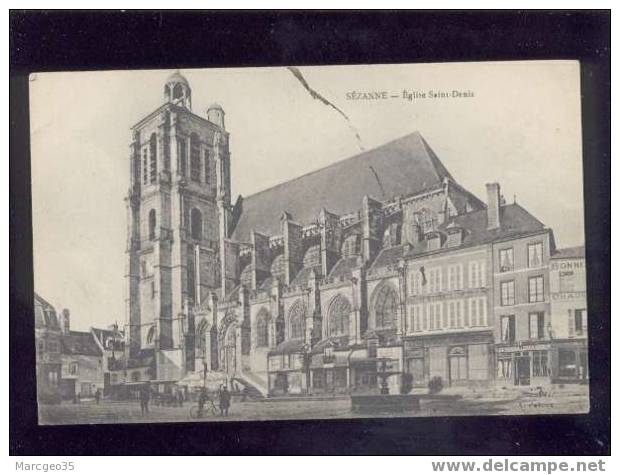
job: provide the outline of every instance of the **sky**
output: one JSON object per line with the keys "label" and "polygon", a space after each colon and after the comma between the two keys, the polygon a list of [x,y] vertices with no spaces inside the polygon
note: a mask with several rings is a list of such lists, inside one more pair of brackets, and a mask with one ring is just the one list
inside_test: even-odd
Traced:
{"label": "sky", "polygon": [[[341,110],[350,120],[312,96],[287,68],[182,69],[192,88],[192,112],[206,117],[206,108],[215,101],[224,107],[230,139],[233,200],[240,194],[245,196],[359,153],[360,146],[367,150],[418,130],[459,184],[486,201],[485,183],[498,181],[508,202],[515,200],[554,231],[558,248],[584,243],[579,64],[571,61],[534,62],[459,63],[397,65],[328,66],[299,68],[308,85]],[[126,219],[124,197],[128,191],[130,127],[163,103],[163,84],[173,70],[36,73],[30,79],[34,276],[36,291],[58,309],[70,308],[72,328],[85,330],[125,321],[124,290]],[[429,91],[473,91],[473,97],[429,98]],[[385,92],[391,98],[382,100],[352,99],[366,92]],[[425,93],[427,98],[403,99],[403,91]]]}

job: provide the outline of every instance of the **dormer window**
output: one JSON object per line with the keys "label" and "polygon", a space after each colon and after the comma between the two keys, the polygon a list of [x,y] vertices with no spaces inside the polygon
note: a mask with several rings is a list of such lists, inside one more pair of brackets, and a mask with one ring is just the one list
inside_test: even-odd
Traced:
{"label": "dormer window", "polygon": [[434,231],[426,234],[426,238],[428,243],[428,250],[431,251],[438,250],[441,248],[442,244],[442,235],[438,232]]}
{"label": "dormer window", "polygon": [[463,240],[464,232],[462,228],[454,226],[447,229],[448,236],[447,239],[447,247],[457,247],[461,245]]}

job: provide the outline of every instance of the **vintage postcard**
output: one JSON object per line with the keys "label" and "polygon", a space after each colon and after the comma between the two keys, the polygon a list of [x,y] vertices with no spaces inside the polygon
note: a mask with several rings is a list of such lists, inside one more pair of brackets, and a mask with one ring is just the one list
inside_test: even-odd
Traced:
{"label": "vintage postcard", "polygon": [[37,392],[40,424],[137,423],[149,422],[588,413],[589,407],[588,334],[585,261],[579,63],[575,61],[510,62],[88,72],[31,74],[30,85]]}

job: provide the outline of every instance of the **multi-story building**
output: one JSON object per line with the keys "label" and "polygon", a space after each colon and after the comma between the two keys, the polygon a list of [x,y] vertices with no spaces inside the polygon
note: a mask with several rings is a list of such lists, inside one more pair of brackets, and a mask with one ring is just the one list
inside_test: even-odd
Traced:
{"label": "multi-story building", "polygon": [[549,352],[552,338],[550,313],[549,268],[550,255],[556,250],[552,232],[538,222],[518,235],[496,240],[493,244],[493,263],[494,297],[493,302],[495,319],[497,362],[497,380],[498,384],[535,385],[549,382],[550,373]]}
{"label": "multi-story building", "polygon": [[93,397],[97,390],[104,390],[104,370],[103,353],[99,347],[95,337],[92,332],[74,331],[70,330],[70,317],[69,310],[63,310],[61,341],[62,365],[60,387],[64,399],[73,400],[76,396],[85,397]]}
{"label": "multi-story building", "polygon": [[585,250],[583,246],[559,249],[551,255],[550,264],[551,325],[553,342],[551,359],[554,363],[552,367],[552,377],[554,382],[562,383],[567,382],[587,382],[589,377],[588,362],[587,300],[586,287],[586,273]]}
{"label": "multi-story building", "polygon": [[207,109],[205,119],[191,110],[191,86],[178,71],[164,83],[164,104],[134,126],[130,158],[131,185],[127,199],[128,216],[127,273],[128,357],[126,363],[129,384],[150,381],[164,387],[188,374],[217,370],[270,394],[375,390],[381,384],[393,392],[402,388],[404,375],[419,387],[437,375],[448,385],[489,384],[509,360],[510,381],[526,383],[524,351],[540,352],[530,357],[527,371],[531,381],[540,371],[549,313],[549,260],[554,245],[552,232],[519,205],[503,203],[498,184],[488,184],[486,204],[458,184],[418,132],[231,203],[230,137],[225,128],[223,108],[215,104]]}
{"label": "multi-story building", "polygon": [[55,308],[35,292],[34,299],[35,333],[36,357],[37,390],[38,402],[43,403],[60,403],[61,353],[61,328]]}

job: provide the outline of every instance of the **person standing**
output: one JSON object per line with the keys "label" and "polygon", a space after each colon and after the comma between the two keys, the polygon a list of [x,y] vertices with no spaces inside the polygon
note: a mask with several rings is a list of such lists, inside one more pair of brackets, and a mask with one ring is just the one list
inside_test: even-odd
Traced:
{"label": "person standing", "polygon": [[147,414],[148,414],[149,410],[149,406],[148,408],[150,397],[150,388],[148,385],[144,385],[140,392],[141,411],[142,415]]}
{"label": "person standing", "polygon": [[100,389],[97,389],[95,393],[95,400],[97,405],[98,405],[100,401],[101,395]]}
{"label": "person standing", "polygon": [[228,412],[230,405],[231,398],[231,394],[228,390],[226,385],[221,390],[219,396],[220,409],[221,415],[223,415],[228,416]]}

